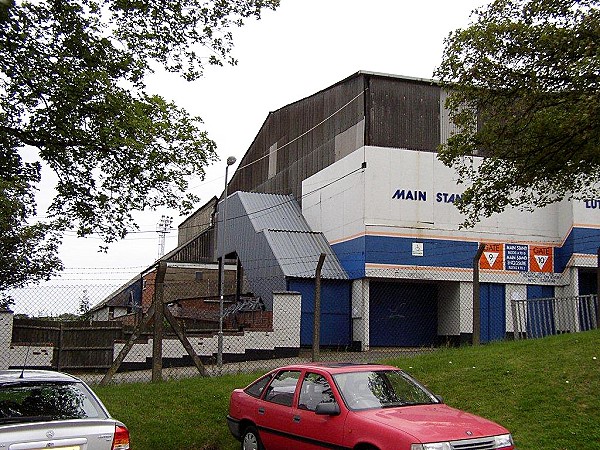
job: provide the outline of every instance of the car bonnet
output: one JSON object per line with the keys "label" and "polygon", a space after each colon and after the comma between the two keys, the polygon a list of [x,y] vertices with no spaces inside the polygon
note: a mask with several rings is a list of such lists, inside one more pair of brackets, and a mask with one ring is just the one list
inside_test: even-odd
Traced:
{"label": "car bonnet", "polygon": [[509,432],[505,428],[491,421],[469,413],[452,408],[444,404],[435,405],[419,405],[357,411],[354,412],[358,420],[371,421],[406,432],[423,443],[459,440],[504,434]]}

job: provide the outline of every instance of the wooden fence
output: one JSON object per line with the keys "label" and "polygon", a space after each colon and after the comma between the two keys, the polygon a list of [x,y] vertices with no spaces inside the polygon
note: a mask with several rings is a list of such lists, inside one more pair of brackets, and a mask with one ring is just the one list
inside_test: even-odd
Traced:
{"label": "wooden fence", "polygon": [[89,322],[85,321],[55,321],[15,318],[13,322],[12,339],[13,344],[49,345],[53,346],[54,350],[52,365],[56,370],[72,371],[83,370],[100,370],[109,368],[113,361],[114,341],[126,339],[128,330],[118,321]]}

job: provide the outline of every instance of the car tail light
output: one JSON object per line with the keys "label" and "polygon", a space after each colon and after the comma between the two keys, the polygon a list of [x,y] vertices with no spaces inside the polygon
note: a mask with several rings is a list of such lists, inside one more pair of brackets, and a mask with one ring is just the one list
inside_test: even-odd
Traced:
{"label": "car tail light", "polygon": [[121,425],[116,425],[112,447],[112,450],[130,450],[130,444],[129,431],[125,426]]}

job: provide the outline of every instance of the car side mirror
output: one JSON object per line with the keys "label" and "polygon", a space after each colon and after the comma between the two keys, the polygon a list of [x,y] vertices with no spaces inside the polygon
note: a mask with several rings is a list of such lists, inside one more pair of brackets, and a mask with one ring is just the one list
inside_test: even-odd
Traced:
{"label": "car side mirror", "polygon": [[435,395],[435,397],[440,403],[444,403],[443,397],[440,395]]}
{"label": "car side mirror", "polygon": [[332,402],[328,403],[318,403],[315,409],[315,413],[318,415],[326,415],[333,416],[338,415],[340,414],[340,410],[339,405],[335,402]]}

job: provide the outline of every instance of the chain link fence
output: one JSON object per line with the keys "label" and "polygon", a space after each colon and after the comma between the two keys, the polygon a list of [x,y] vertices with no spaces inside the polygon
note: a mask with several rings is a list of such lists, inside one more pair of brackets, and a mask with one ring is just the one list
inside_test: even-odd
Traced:
{"label": "chain link fence", "polygon": [[[425,268],[371,268],[361,279],[321,279],[315,271],[314,277],[282,280],[269,278],[246,280],[234,264],[226,265],[223,296],[219,295],[221,282],[218,267],[174,266],[163,262],[123,286],[101,285],[80,285],[26,288],[13,293],[14,303],[0,313],[0,367],[5,368],[39,368],[59,370],[76,374],[93,384],[148,381],[266,370],[286,363],[311,360],[369,362],[433,351],[440,347],[476,344],[508,339],[525,339],[589,330],[598,326],[597,267],[569,268],[562,274],[480,269],[476,262],[472,271]],[[218,338],[222,326],[222,358],[220,362]],[[317,332],[319,345],[314,345]]]}

